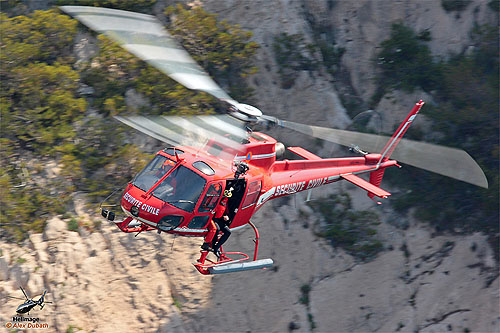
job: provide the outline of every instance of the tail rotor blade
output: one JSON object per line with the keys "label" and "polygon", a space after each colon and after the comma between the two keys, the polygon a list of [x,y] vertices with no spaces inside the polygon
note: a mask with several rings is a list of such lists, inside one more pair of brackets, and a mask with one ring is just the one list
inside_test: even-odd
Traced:
{"label": "tail rotor blade", "polygon": [[[462,181],[488,189],[488,183],[485,175],[480,167],[469,154],[462,150],[453,148],[405,139],[401,139],[398,146],[392,155],[393,158],[400,162]],[[291,129],[304,134],[349,147],[356,145],[363,150],[371,152],[380,152],[390,137],[364,133],[354,132],[308,125],[286,121],[277,121],[277,124],[283,127]]]}

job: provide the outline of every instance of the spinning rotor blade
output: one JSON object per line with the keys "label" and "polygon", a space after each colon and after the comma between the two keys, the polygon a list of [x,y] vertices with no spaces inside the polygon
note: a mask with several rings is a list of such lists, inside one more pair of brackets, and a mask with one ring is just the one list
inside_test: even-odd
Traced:
{"label": "spinning rotor blade", "polygon": [[61,9],[95,31],[103,34],[110,38],[131,53],[150,64],[181,84],[190,89],[203,91],[210,94],[219,99],[233,105],[238,105],[228,94],[213,81],[210,77],[170,35],[163,27],[161,23],[154,16],[121,10],[86,6],[62,6]]}
{"label": "spinning rotor blade", "polygon": [[14,299],[22,300],[26,300],[25,299],[18,297],[11,296],[7,295],[6,297]]}
{"label": "spinning rotor blade", "polygon": [[[470,155],[463,150],[405,139],[402,138],[391,157],[400,162],[462,181],[488,189],[488,183],[483,171]],[[286,121],[277,120],[277,125],[308,135],[345,146],[352,147],[354,144],[363,150],[371,152],[380,152],[390,137],[321,127],[313,126]]]}
{"label": "spinning rotor blade", "polygon": [[[174,116],[157,116],[153,117],[137,116],[115,116],[114,118],[129,126],[163,142],[173,146],[183,145],[201,149],[209,140],[213,139],[220,145],[224,147],[229,147],[235,152],[243,151],[242,144],[247,138],[247,133],[243,128],[243,123],[240,122],[227,116],[198,116],[186,118]],[[233,159],[235,154],[226,154],[228,155],[217,156],[225,159]]]}
{"label": "spinning rotor blade", "polygon": [[26,293],[24,289],[20,286],[20,290],[21,289],[23,293],[26,298],[26,299],[30,299],[29,298]]}

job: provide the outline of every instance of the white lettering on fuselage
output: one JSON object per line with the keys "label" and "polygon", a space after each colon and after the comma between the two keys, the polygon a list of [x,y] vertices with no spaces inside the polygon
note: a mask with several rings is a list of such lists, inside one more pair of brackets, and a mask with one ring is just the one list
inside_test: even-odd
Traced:
{"label": "white lettering on fuselage", "polygon": [[325,178],[321,178],[310,180],[307,185],[306,190],[313,188],[318,187],[327,183],[328,177],[323,177]]}
{"label": "white lettering on fuselage", "polygon": [[260,196],[257,202],[257,207],[263,204],[268,200],[272,198],[275,198],[280,196],[293,194],[305,190],[307,190],[324,185],[325,184],[333,181],[339,177],[337,176],[331,176],[329,177],[320,178],[307,181],[304,181],[287,184],[280,185],[272,188]]}
{"label": "white lettering on fuselage", "polygon": [[149,213],[156,215],[158,215],[159,211],[159,209],[153,207],[146,204],[142,204],[141,209],[144,210]]}
{"label": "white lettering on fuselage", "polygon": [[140,207],[143,203],[135,198],[127,192],[128,193],[125,193],[124,197],[123,197],[126,201],[135,206]]}
{"label": "white lettering on fuselage", "polygon": [[123,195],[124,200],[135,206],[139,207],[142,210],[152,214],[157,215],[159,214],[159,209],[146,204],[139,200],[135,198],[127,192]]}
{"label": "white lettering on fuselage", "polygon": [[306,183],[307,182],[303,181],[301,182],[291,183],[278,186],[277,187],[276,191],[275,196],[279,196],[283,195],[292,194],[303,190]]}
{"label": "white lettering on fuselage", "polygon": [[323,178],[320,178],[311,180],[287,184],[277,186],[276,191],[274,197],[285,195],[293,194],[304,190],[308,190],[326,184],[329,180],[328,176]]}

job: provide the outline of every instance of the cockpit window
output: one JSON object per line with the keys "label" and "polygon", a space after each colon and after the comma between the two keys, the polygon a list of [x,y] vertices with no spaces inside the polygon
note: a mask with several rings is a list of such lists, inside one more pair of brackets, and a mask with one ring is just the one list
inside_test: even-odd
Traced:
{"label": "cockpit window", "polygon": [[192,164],[193,166],[194,167],[203,173],[210,176],[215,174],[215,171],[206,163],[202,161],[197,161]]}
{"label": "cockpit window", "polygon": [[175,156],[175,154],[180,155],[184,153],[185,152],[181,150],[173,147],[168,147],[170,148],[165,148],[163,151],[168,154],[172,156]]}
{"label": "cockpit window", "polygon": [[153,190],[152,194],[156,197],[176,207],[189,212],[193,211],[206,183],[205,179],[193,171],[186,167],[180,165],[160,184]]}
{"label": "cockpit window", "polygon": [[218,183],[217,183],[210,185],[210,186],[198,210],[200,212],[208,212],[214,209],[219,199],[222,192],[222,185]]}
{"label": "cockpit window", "polygon": [[161,155],[156,155],[154,159],[136,176],[132,183],[137,187],[144,191],[147,191],[160,179],[174,166],[175,166],[175,162]]}

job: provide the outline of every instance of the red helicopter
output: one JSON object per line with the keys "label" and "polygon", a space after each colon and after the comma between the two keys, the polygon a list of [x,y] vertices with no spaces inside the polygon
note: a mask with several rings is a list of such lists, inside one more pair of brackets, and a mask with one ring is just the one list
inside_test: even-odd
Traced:
{"label": "red helicopter", "polygon": [[[250,225],[256,234],[253,258],[241,252],[222,252],[217,260],[208,259],[209,250],[201,250],[201,257],[194,265],[201,274],[215,274],[271,267],[273,263],[272,259],[257,260],[259,237],[258,229],[249,219],[269,200],[311,189],[330,183],[345,180],[365,190],[370,198],[386,198],[392,194],[380,188],[386,167],[399,166],[390,156],[396,156],[398,161],[487,188],[487,180],[479,166],[466,152],[456,149],[401,139],[425,103],[418,101],[391,138],[385,137],[385,146],[379,146],[381,136],[306,125],[282,120],[264,114],[255,107],[235,101],[206,74],[189,55],[167,32],[154,16],[119,10],[81,6],[62,6],[61,9],[92,29],[111,38],[124,48],[188,88],[207,92],[228,105],[228,115],[200,116],[189,119],[174,117],[115,116],[117,120],[172,146],[159,151],[153,159],[126,187],[121,198],[121,208],[126,217],[116,224],[122,231],[128,233],[154,230],[184,236],[205,236],[217,205],[226,197],[231,231]],[[249,126],[258,125],[283,127],[347,146],[362,156],[338,158],[322,158],[300,147],[286,148],[303,159],[280,160],[285,150],[285,146],[265,133],[250,131]],[[102,215],[113,222],[116,213],[102,207]],[[368,180],[361,178],[359,174],[368,174]],[[380,153],[367,153],[374,150]]]}

